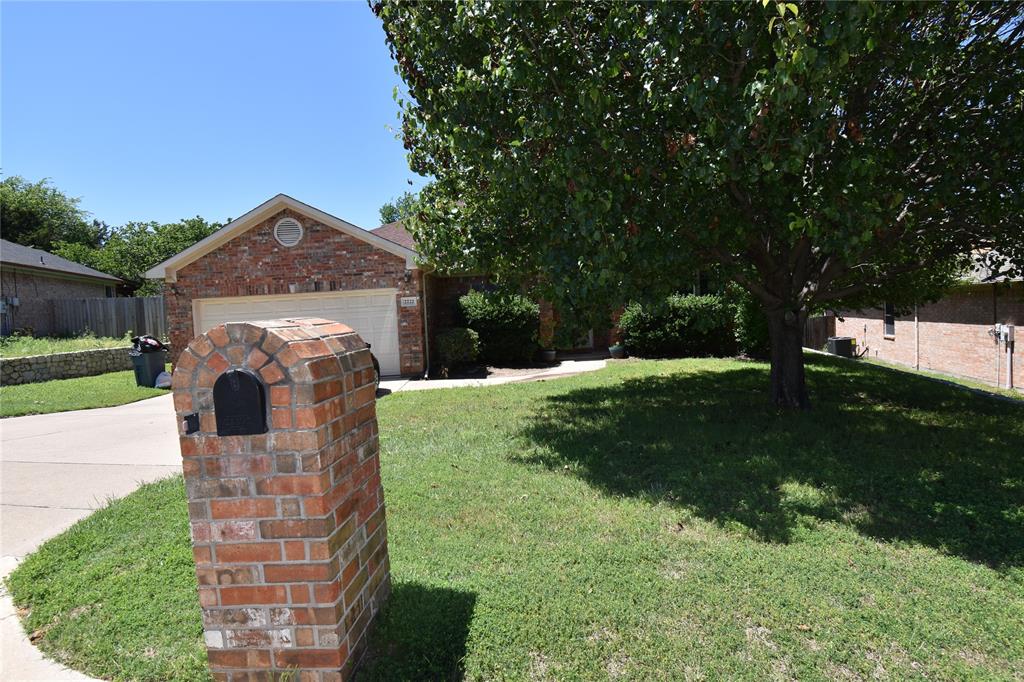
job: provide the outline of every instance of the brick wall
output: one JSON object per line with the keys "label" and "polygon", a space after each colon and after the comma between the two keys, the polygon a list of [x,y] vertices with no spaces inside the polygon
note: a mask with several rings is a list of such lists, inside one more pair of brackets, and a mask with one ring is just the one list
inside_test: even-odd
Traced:
{"label": "brick wall", "polygon": [[[176,281],[164,289],[173,359],[194,338],[192,301],[199,298],[263,295],[386,288],[398,288],[395,304],[398,310],[399,345],[401,372],[408,375],[421,373],[424,369],[422,304],[407,308],[400,307],[398,299],[404,296],[422,296],[422,272],[415,269],[406,282],[406,260],[304,215],[285,209],[179,270]],[[300,243],[290,248],[281,246],[273,236],[273,226],[286,215],[295,218],[303,224],[304,235]]]}
{"label": "brick wall", "polygon": [[[181,354],[173,377],[174,403],[180,424],[189,415],[198,414],[199,431],[188,434],[182,424],[180,443],[188,498],[196,573],[210,668],[216,680],[286,679],[327,682],[350,679],[367,645],[369,629],[390,589],[389,569],[372,366],[366,344],[346,326],[325,320],[308,319],[220,325],[197,339]],[[213,388],[221,374],[242,367],[256,373],[266,388],[268,431],[262,434],[218,436]]]}
{"label": "brick wall", "polygon": [[[917,339],[913,314],[896,318],[894,337],[886,338],[883,333],[883,314],[881,310],[842,314],[844,320],[836,322],[836,335],[856,337],[859,352],[867,348],[868,356],[891,362],[1003,386],[1006,379],[1005,346],[997,345],[988,332],[994,324],[1015,324],[1017,339],[1014,357],[1014,385],[1019,388],[1024,387],[1024,334],[1024,284],[1016,283],[1008,287],[1004,285],[978,285],[963,287],[935,303],[917,308]],[[999,365],[998,378],[996,372],[997,356]]]}
{"label": "brick wall", "polygon": [[60,278],[3,267],[0,271],[0,296],[7,298],[16,296],[19,300],[19,306],[10,306],[8,319],[5,323],[5,328],[9,325],[11,331],[30,329],[35,336],[46,336],[55,333],[53,310],[51,303],[53,299],[105,297],[106,285],[102,283]]}

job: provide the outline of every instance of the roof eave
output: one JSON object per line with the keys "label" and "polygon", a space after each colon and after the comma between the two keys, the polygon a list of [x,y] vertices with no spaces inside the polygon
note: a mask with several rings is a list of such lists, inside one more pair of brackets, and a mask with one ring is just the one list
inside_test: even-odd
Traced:
{"label": "roof eave", "polygon": [[123,283],[123,280],[115,276],[95,271],[99,274],[91,274],[53,268],[44,267],[40,267],[19,263],[15,263],[7,261],[0,261],[0,263],[3,267],[27,271],[35,274],[57,276],[68,278],[92,280],[117,284]]}

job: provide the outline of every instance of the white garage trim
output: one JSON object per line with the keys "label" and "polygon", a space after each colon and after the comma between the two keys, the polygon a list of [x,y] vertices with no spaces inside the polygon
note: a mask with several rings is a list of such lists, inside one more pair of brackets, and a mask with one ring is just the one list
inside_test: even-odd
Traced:
{"label": "white garage trim", "polygon": [[382,375],[400,375],[400,351],[398,331],[398,290],[394,288],[373,289],[287,294],[199,298],[192,301],[193,332],[198,335],[221,323],[304,317],[320,317],[338,321],[351,327],[366,341],[372,344],[374,354],[380,363]]}

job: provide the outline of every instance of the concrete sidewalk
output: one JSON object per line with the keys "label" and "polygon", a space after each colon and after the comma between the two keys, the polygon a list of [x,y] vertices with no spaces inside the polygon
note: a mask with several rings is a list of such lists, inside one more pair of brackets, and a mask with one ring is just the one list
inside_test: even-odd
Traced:
{"label": "concrete sidewalk", "polygon": [[606,366],[606,359],[582,359],[580,360],[564,360],[553,366],[539,369],[535,372],[514,375],[466,379],[437,379],[423,380],[401,379],[385,379],[380,382],[380,388],[392,392],[449,388],[476,387],[533,381],[569,376],[602,369]]}
{"label": "concrete sidewalk", "polygon": [[[24,555],[104,504],[108,498],[125,496],[143,483],[180,472],[180,455],[171,396],[167,395],[117,407],[0,419],[0,574],[6,576]],[[87,680],[92,679],[44,659],[23,633],[6,592],[0,602],[0,680]]]}

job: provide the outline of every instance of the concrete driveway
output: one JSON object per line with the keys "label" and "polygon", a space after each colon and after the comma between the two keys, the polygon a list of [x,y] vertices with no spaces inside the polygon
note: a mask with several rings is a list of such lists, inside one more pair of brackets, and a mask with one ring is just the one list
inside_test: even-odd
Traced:
{"label": "concrete driveway", "polygon": [[[181,471],[175,418],[170,394],[122,406],[0,420],[0,574],[6,576],[25,554],[104,504],[108,498],[124,496],[143,484]],[[45,660],[24,636],[6,593],[0,605],[0,680],[85,680],[90,679]]]}

